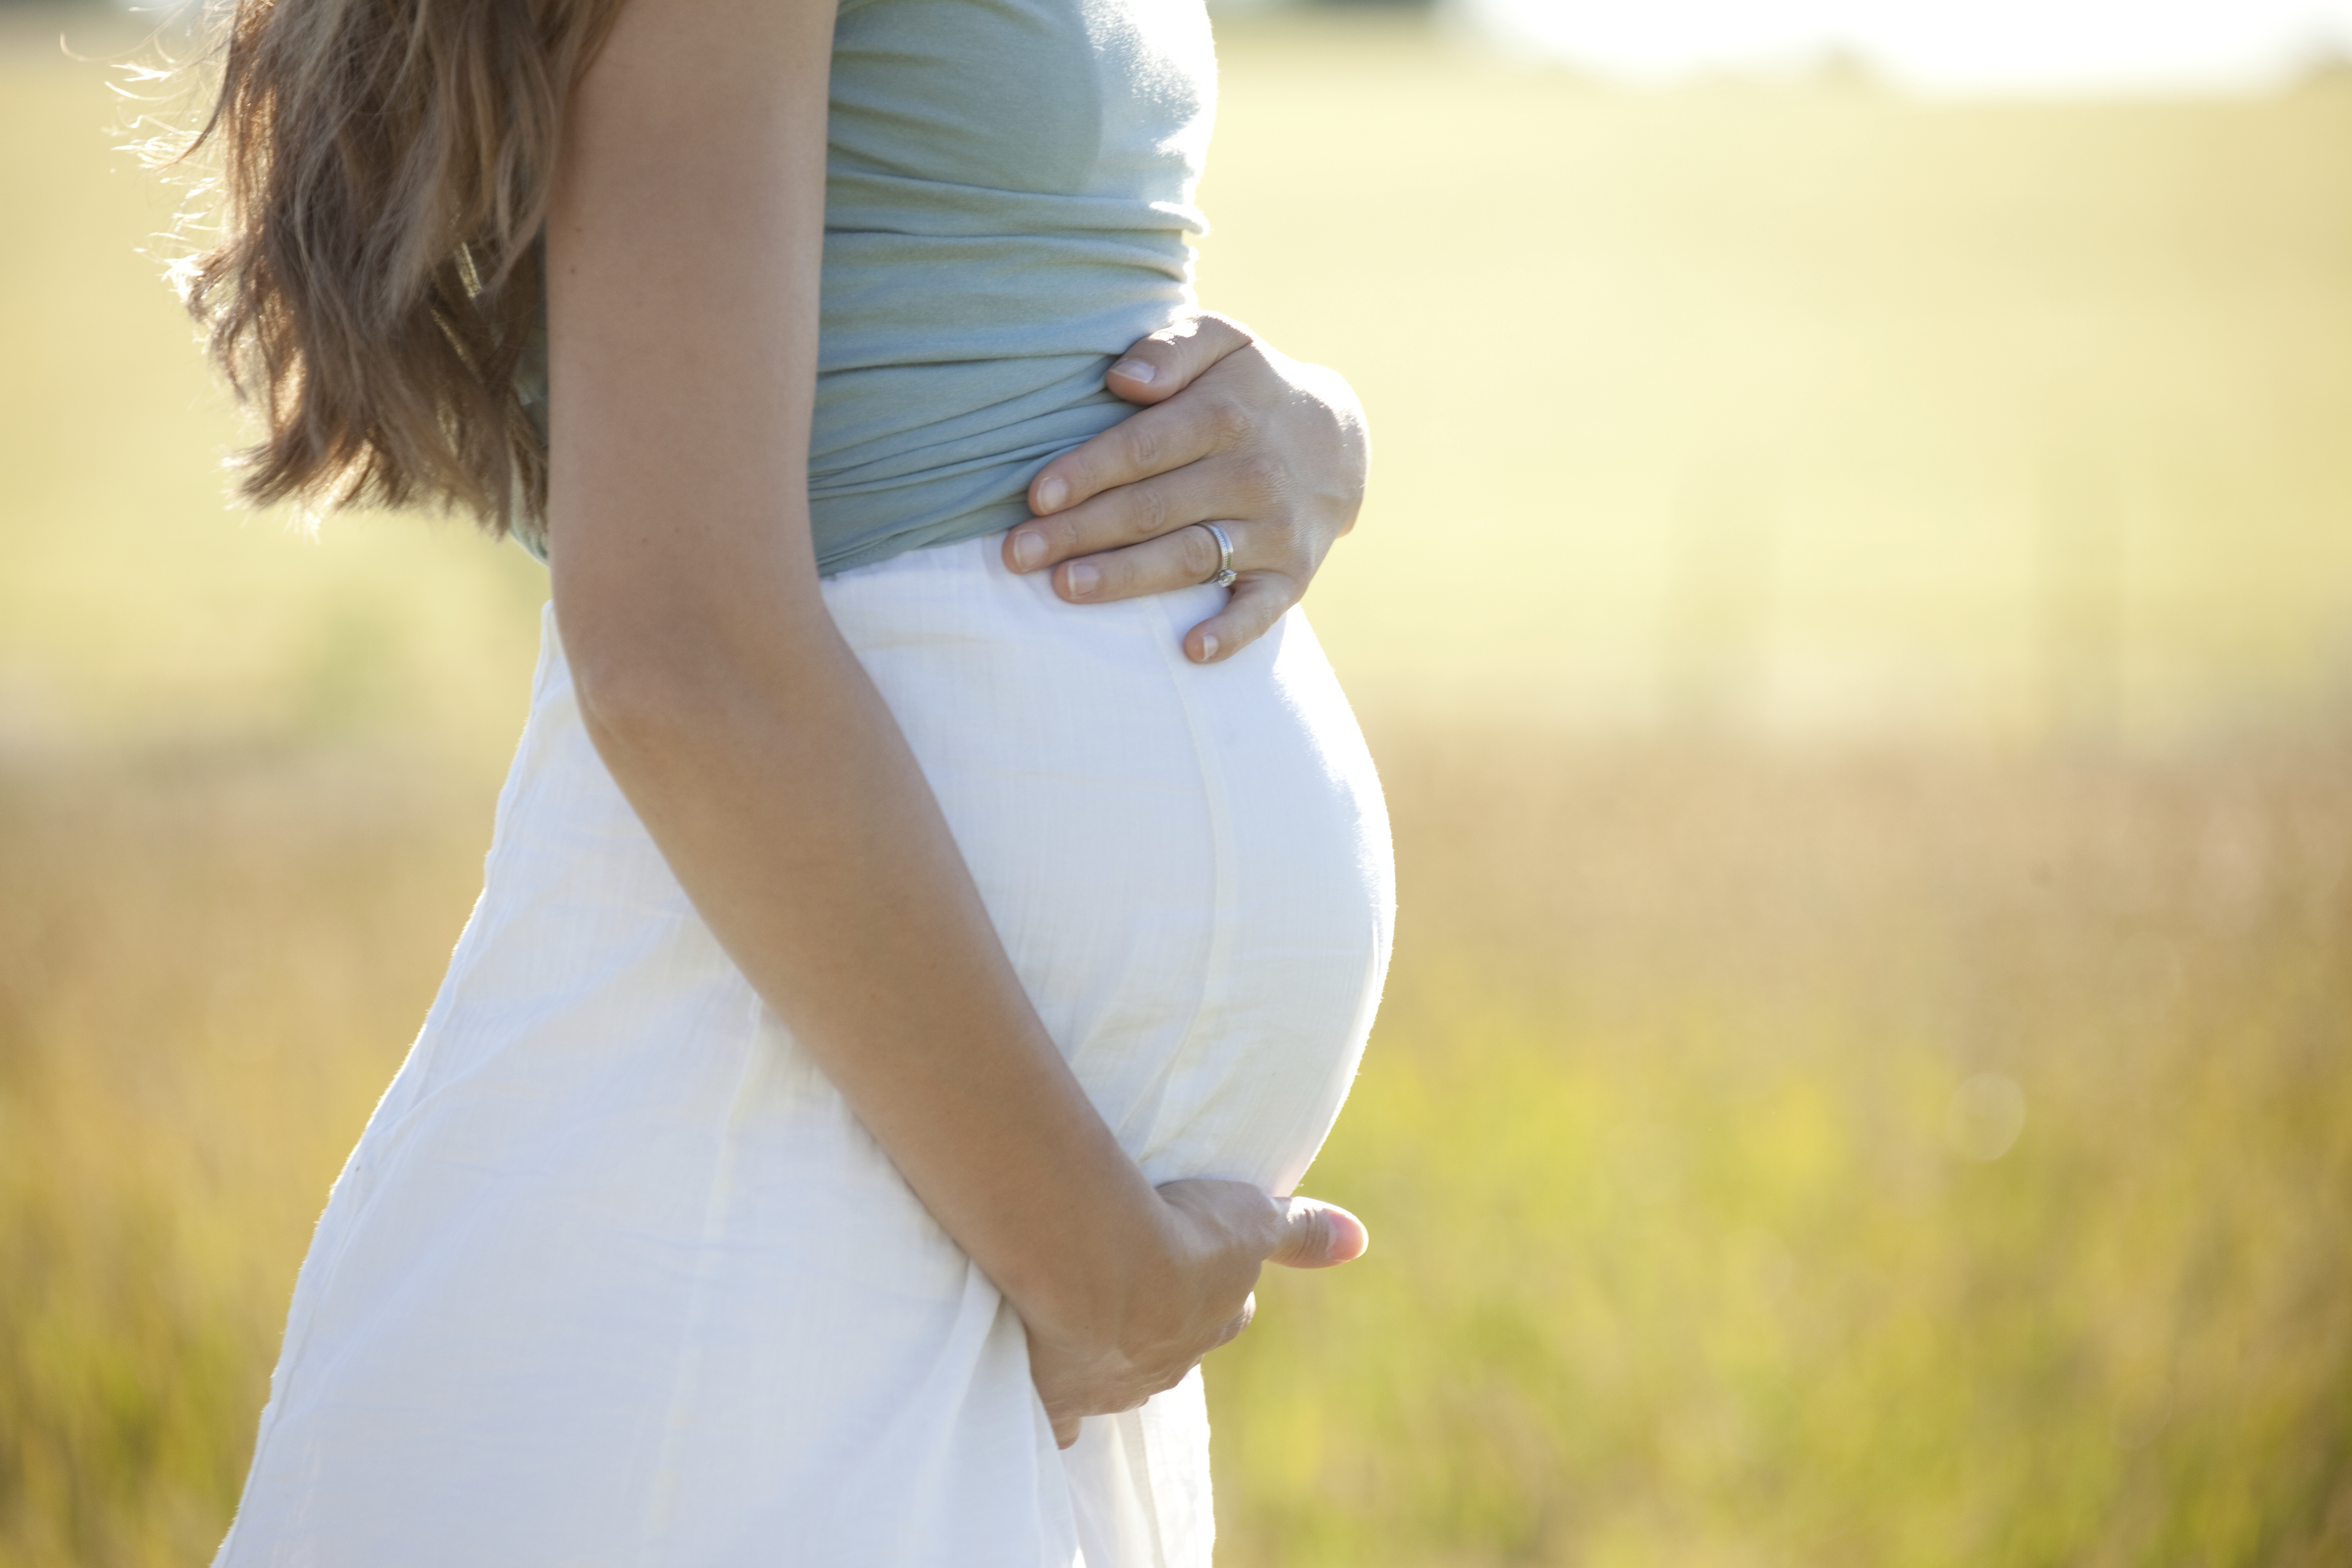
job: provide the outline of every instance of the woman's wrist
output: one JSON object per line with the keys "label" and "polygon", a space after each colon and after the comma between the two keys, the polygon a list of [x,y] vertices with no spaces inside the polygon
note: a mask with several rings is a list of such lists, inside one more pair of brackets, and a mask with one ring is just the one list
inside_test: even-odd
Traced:
{"label": "woman's wrist", "polygon": [[1093,1247],[1059,1247],[1048,1266],[1005,1292],[1035,1339],[1051,1343],[1066,1353],[1165,1373],[1155,1386],[1165,1386],[1223,1338],[1244,1310],[1264,1260],[1282,1247],[1286,1224],[1281,1205],[1253,1185],[1231,1181],[1193,1180],[1147,1189],[1147,1206],[1119,1222],[1104,1243]]}
{"label": "woman's wrist", "polygon": [[1076,1352],[1102,1355],[1138,1348],[1156,1335],[1152,1320],[1186,1289],[1180,1218],[1128,1161],[1134,1178],[1097,1184],[1076,1211],[1066,1210],[1045,1224],[1006,1227],[1018,1233],[971,1251],[1034,1334]]}

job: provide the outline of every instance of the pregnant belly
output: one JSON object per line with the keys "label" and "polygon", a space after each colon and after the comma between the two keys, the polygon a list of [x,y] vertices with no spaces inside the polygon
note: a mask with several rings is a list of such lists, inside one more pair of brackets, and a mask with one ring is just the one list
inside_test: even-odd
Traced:
{"label": "pregnant belly", "polygon": [[[304,1268],[228,1565],[314,1560],[349,1568],[740,1562],[789,1541],[803,1561],[987,1565],[1068,1561],[1103,1521],[1154,1521],[1170,1532],[1150,1548],[1087,1549],[1087,1562],[1206,1561],[1207,1443],[1197,1381],[1104,1424],[1065,1459],[1034,1398],[1021,1324],[717,946],[593,752],[552,637],[499,815],[485,891],[424,1031],[338,1184]],[[911,553],[829,580],[826,600],[913,742],[1025,984],[1097,1104],[1154,1180],[1218,1174],[1287,1190],[1336,1116],[1369,1025],[1388,949],[1391,889],[1385,822],[1369,757],[1310,634],[1297,616],[1224,665],[1195,669],[1176,650],[1180,630],[1215,607],[1215,589],[1082,610],[1003,572],[990,539]]]}
{"label": "pregnant belly", "polygon": [[1336,1118],[1369,1029],[1388,954],[1394,894],[1386,821],[1370,759],[1327,663],[1296,611],[1261,641],[1217,667],[1193,667],[1177,646],[1182,629],[1213,611],[1223,592],[1211,587],[1113,605],[1067,606],[1041,577],[1012,576],[990,538],[908,554],[828,580],[827,605],[897,716],[935,789],[1010,954],[1047,1026],[1100,1110],[1152,1180],[1224,1175],[1286,1193],[1298,1180]]}

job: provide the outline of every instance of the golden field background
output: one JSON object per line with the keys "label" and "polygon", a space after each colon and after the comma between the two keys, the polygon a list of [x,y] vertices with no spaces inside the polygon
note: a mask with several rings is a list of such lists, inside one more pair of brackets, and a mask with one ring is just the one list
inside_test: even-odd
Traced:
{"label": "golden field background", "polygon": [[[2352,92],[2326,84],[2263,102],[1921,106],[1843,80],[1631,96],[1458,53],[1412,22],[1321,16],[1228,26],[1203,297],[1357,380],[1376,425],[1375,495],[1314,593],[1316,623],[1364,712],[1395,811],[1404,909],[1391,993],[1355,1099],[1309,1184],[1367,1215],[1377,1250],[1338,1275],[1270,1279],[1257,1326],[1210,1366],[1226,1564],[2332,1564],[2352,1560]],[[0,1564],[201,1563],[226,1523],[298,1258],[336,1165],[416,1026],[477,884],[497,777],[522,710],[543,577],[522,554],[417,520],[336,521],[315,541],[224,510],[213,459],[234,428],[139,246],[170,206],[110,145],[103,73],[58,54],[57,31],[110,48],[98,21],[0,9],[0,283],[10,304],[0,386]]]}

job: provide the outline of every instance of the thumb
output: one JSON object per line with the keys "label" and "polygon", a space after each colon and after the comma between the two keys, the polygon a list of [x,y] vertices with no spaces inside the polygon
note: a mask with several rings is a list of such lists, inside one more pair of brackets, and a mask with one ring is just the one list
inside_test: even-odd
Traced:
{"label": "thumb", "polygon": [[1293,1197],[1276,1201],[1284,1210],[1282,1237],[1268,1261],[1286,1267],[1301,1268],[1326,1268],[1360,1258],[1369,1248],[1369,1230],[1358,1217],[1343,1208],[1310,1198]]}
{"label": "thumb", "polygon": [[1255,342],[1248,329],[1232,319],[1212,312],[1201,312],[1134,342],[1107,374],[1105,385],[1116,395],[1135,404],[1156,404],[1172,396],[1224,357]]}

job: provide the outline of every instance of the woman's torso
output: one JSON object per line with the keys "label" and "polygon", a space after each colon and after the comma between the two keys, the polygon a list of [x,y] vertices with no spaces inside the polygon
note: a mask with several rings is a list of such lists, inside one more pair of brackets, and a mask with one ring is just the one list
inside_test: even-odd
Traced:
{"label": "woman's torso", "polygon": [[[1025,486],[1045,462],[1134,412],[1101,387],[1111,357],[1194,308],[1189,239],[1207,228],[1193,201],[1211,130],[1215,80],[1213,48],[1202,0],[843,0],[832,60],[819,362],[810,450],[811,526],[820,570],[828,574],[920,548],[999,531],[1026,518]],[[543,334],[526,352],[517,390],[545,432],[551,414]]]}

